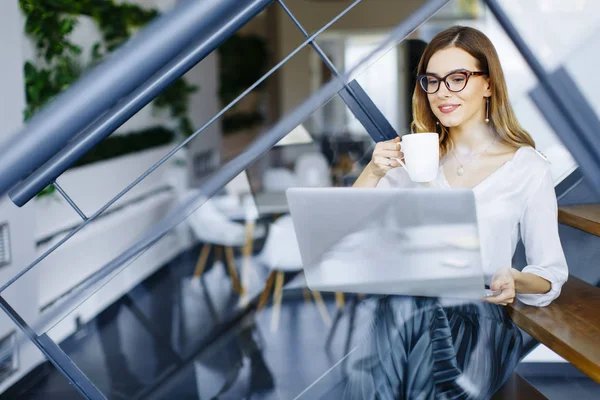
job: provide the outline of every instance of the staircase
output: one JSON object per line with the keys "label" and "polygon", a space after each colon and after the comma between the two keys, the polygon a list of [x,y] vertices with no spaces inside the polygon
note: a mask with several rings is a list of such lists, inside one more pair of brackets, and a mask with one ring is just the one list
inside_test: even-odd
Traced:
{"label": "staircase", "polygon": [[[568,281],[563,287],[560,297],[547,307],[541,308],[531,307],[517,301],[508,307],[510,316],[517,325],[537,340],[568,361],[586,375],[600,384],[600,348],[597,343],[600,333],[600,288],[590,284],[574,276],[570,276]],[[600,236],[600,204],[584,204],[559,207],[559,222],[595,236]],[[515,373],[494,399],[545,399],[545,397]]]}

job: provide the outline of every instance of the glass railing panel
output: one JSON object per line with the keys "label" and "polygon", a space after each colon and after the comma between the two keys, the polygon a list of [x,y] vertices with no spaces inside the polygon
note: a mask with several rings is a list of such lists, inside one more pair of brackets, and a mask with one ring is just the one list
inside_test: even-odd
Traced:
{"label": "glass railing panel", "polygon": [[26,399],[30,400],[53,399],[77,399],[81,397],[73,385],[51,364],[37,347],[24,336],[20,330],[3,312],[0,316],[0,399]]}
{"label": "glass railing panel", "polygon": [[[598,23],[597,2],[563,2],[555,1],[519,2],[506,0],[499,3],[531,50],[565,98],[573,104],[572,96],[583,96],[582,100],[598,115],[598,106],[593,89],[597,86],[588,79],[595,63],[593,48],[596,44],[594,32]],[[577,167],[577,161],[568,151],[563,138],[567,133],[558,131],[545,119],[550,114],[546,105],[533,101],[540,98],[540,84],[531,70],[489,10],[484,7],[480,27],[490,38],[496,47],[505,73],[512,104],[519,122],[533,137],[539,150],[549,159],[555,183],[559,183]],[[598,385],[544,345],[539,345],[524,359],[516,370],[548,398],[559,398],[568,392],[572,395],[584,397],[591,395],[590,387],[594,388],[597,396]],[[585,260],[585,254],[593,254],[595,246],[591,237],[584,239],[568,227],[560,226],[561,239],[569,265],[570,273],[575,276],[590,277],[589,282],[595,284],[597,280]],[[567,83],[563,78],[563,70],[572,81]],[[589,196],[586,201],[595,202],[595,198]],[[583,112],[583,107],[578,105],[579,112]],[[520,264],[525,266],[524,256]],[[555,115],[560,121],[561,115]]]}
{"label": "glass railing panel", "polygon": [[[132,397],[141,393],[152,383],[170,374],[201,348],[217,338],[228,325],[245,312],[250,302],[255,301],[265,284],[268,272],[256,266],[251,256],[258,250],[267,230],[261,220],[253,227],[252,244],[254,251],[246,252],[248,226],[244,223],[245,213],[231,206],[231,198],[214,198],[167,232],[161,239],[129,261],[117,265],[109,281],[93,288],[71,305],[63,310],[48,308],[47,313],[57,313],[61,319],[51,324],[47,333],[102,392],[110,398],[123,391]],[[183,199],[174,196],[168,206],[172,212]],[[181,196],[193,196],[195,191],[187,191]],[[235,214],[232,221],[228,213]]]}
{"label": "glass railing panel", "polygon": [[[596,28],[600,19],[599,13],[600,7],[599,3],[588,1],[579,1],[565,2],[558,0],[549,0],[530,2],[521,2],[514,0],[501,0],[500,4],[540,62],[550,71],[566,63],[576,54],[588,48],[590,41],[594,41]],[[550,25],[554,29],[546,29]]]}
{"label": "glass railing panel", "polygon": [[[592,118],[596,117],[596,122],[600,117],[600,105],[596,98],[596,91],[599,87],[598,83],[589,77],[594,73],[594,67],[597,62],[597,58],[594,54],[600,49],[600,40],[597,40],[597,35],[592,35],[589,39],[577,49],[572,52],[566,61],[564,66],[566,72],[572,81],[571,85],[576,86],[576,88],[583,97],[592,113]],[[597,29],[595,32],[600,33]]]}
{"label": "glass railing panel", "polygon": [[[14,205],[8,196],[2,196],[0,200],[0,286],[4,287],[22,270],[36,259],[36,205],[33,201],[21,208]],[[13,286],[4,288],[0,294],[7,301],[26,319],[30,321],[39,314],[38,278],[35,273],[29,275]],[[24,298],[23,293],[30,290],[28,298]]]}
{"label": "glass railing panel", "polygon": [[[78,225],[81,229],[52,232],[48,238],[37,241],[34,235],[37,228],[33,221],[32,236],[13,241],[13,248],[23,251],[28,250],[30,260],[19,264],[16,268],[12,268],[6,279],[17,277],[2,294],[36,332],[41,333],[45,331],[45,324],[51,323],[65,314],[49,316],[48,312],[55,309],[58,304],[65,306],[62,302],[85,281],[99,272],[105,264],[136,243],[137,239],[146,232],[166,214],[174,197],[167,190],[107,213],[83,226],[83,221]],[[31,207],[37,212],[45,213],[55,211],[53,198],[32,201]],[[157,258],[150,269],[159,267],[161,258]],[[20,312],[22,307],[32,308],[29,312]],[[66,213],[76,213],[72,210],[61,209]],[[29,293],[27,300],[23,299],[24,293]],[[65,308],[75,307],[75,303]]]}
{"label": "glass railing panel", "polygon": [[[532,136],[536,142],[538,149],[548,157],[552,164],[552,172],[556,184],[576,168],[576,162],[563,145],[559,136],[548,123],[530,96],[531,91],[539,87],[539,83],[527,65],[487,9],[480,4],[478,12],[467,18],[463,15],[452,17],[448,11],[442,18],[438,15],[424,24],[410,37],[414,40],[422,40],[426,43],[438,32],[454,24],[468,25],[478,28],[491,38],[498,52],[506,76],[511,102],[520,123]],[[342,398],[343,393],[355,395],[350,398],[362,398],[369,397],[369,388],[389,378],[375,371],[384,364],[381,358],[388,354],[379,347],[376,352],[374,347],[382,343],[374,336],[373,331],[382,333],[385,329],[374,323],[374,330],[370,333],[360,328],[373,322],[374,307],[385,300],[371,298],[360,303],[358,315],[366,316],[362,323],[358,323],[351,343],[331,364],[333,368],[324,376],[320,376],[308,386],[299,398]],[[597,384],[578,372],[561,358],[543,346],[538,346],[520,365],[517,371],[524,376],[549,398],[559,397],[564,393],[575,390],[583,397],[597,392]],[[369,64],[362,73],[357,74],[356,78],[377,104],[377,89],[368,87],[368,72],[370,68],[383,68],[384,62],[382,57]],[[465,390],[480,390],[476,382],[475,386],[463,385],[465,381],[455,380],[454,385]],[[396,326],[398,333],[414,328],[414,323],[409,321]],[[572,265],[572,271],[581,270],[581,265]],[[581,55],[579,68],[583,68],[583,57]],[[572,260],[581,259],[573,253]],[[588,66],[592,64],[586,52]],[[564,236],[563,241],[575,240]],[[392,373],[390,379],[400,378]],[[397,79],[406,79],[406,73]],[[329,373],[333,375],[330,380],[326,379]],[[368,346],[372,346],[373,352],[369,352]],[[418,368],[408,370],[417,373]],[[398,311],[402,306],[392,307]],[[394,369],[389,365],[388,373]],[[335,32],[331,32],[331,36],[335,37]]]}
{"label": "glass railing panel", "polygon": [[[345,296],[311,291],[306,287],[305,279],[302,274],[288,279],[287,272],[279,305],[276,295],[266,303],[266,307],[257,313],[255,321],[260,333],[262,348],[261,355],[267,370],[258,375],[275,381],[274,389],[264,394],[265,398],[296,398],[314,381],[323,376],[323,383],[333,384],[340,375],[327,373],[344,353],[345,347],[344,339],[348,331],[348,320],[337,306],[341,296],[349,307],[354,300],[354,295]],[[297,180],[296,185],[306,187],[346,187],[352,184],[370,157],[373,141],[364,129],[351,131],[350,126],[359,124],[343,103],[339,105],[339,115],[334,115],[338,129],[315,130],[311,135],[314,144],[283,144],[269,150],[270,161],[263,175],[262,189],[254,194],[260,209],[260,196],[280,192],[283,188],[272,187],[271,177],[286,170],[295,174]],[[271,240],[280,241],[279,248],[285,248],[295,239],[285,234],[284,223],[290,216],[282,216],[273,224]],[[311,115],[301,126],[316,126],[315,120],[321,118],[321,111],[332,105],[335,97]],[[289,263],[289,257],[285,256],[282,262]],[[333,338],[331,344],[327,344],[329,335]],[[339,317],[336,328],[332,326]],[[269,237],[265,247],[269,248]]]}
{"label": "glass railing panel", "polygon": [[[85,224],[76,213],[56,191],[31,202],[31,209],[35,211],[36,247],[29,260],[13,272],[13,276],[38,257],[45,257],[18,280],[28,279],[41,282],[38,297],[38,315],[51,308],[78,285],[98,271],[108,262],[133,245],[139,237],[149,230],[165,216],[178,198],[172,188],[196,187],[229,160],[237,155],[255,139],[261,137],[266,121],[259,125],[237,125],[233,131],[221,134],[222,127],[231,122],[227,115],[222,115],[209,126],[209,130],[201,133],[173,156],[144,178],[140,183],[149,182],[153,185],[152,190],[114,205],[96,219]],[[94,215],[89,208],[90,204],[101,207],[107,204],[97,200],[113,201],[104,191],[116,193],[124,188],[167,153],[167,149],[152,150],[152,160],[144,153],[121,160],[117,159],[82,167],[72,172],[78,176],[69,184],[61,182],[61,187],[84,212],[89,217]],[[156,268],[168,260],[158,258],[151,268]],[[37,322],[36,316],[24,317],[32,326]],[[95,184],[88,192],[80,189],[91,182]],[[312,94],[326,82],[308,91]],[[304,48],[296,56],[313,50]],[[271,76],[264,84],[268,84],[277,77]],[[19,291],[18,285],[6,290]],[[66,219],[74,222],[64,225]],[[237,196],[236,201],[241,202],[241,198]]]}
{"label": "glass railing panel", "polygon": [[[293,234],[268,236],[272,231],[281,233],[279,228],[273,229],[274,218],[289,219],[282,179],[272,180],[272,174],[285,171],[293,178],[292,186],[342,186],[351,184],[352,174],[359,170],[358,162],[369,150],[373,142],[364,131],[358,139],[339,132],[329,137],[329,148],[320,143],[323,137],[314,136],[302,127],[289,133],[278,145],[258,159],[246,173],[237,177],[233,186],[226,187],[198,209],[194,206],[179,216],[161,239],[131,259],[110,265],[109,278],[87,288],[84,294],[73,299],[64,298],[45,308],[41,317],[28,319],[39,333],[47,333],[95,385],[110,399],[120,394],[145,397],[170,382],[192,364],[203,390],[210,392],[213,384],[220,390],[230,374],[237,374],[238,362],[230,359],[231,346],[209,347],[232,326],[240,332],[238,320],[244,319],[250,305],[256,305],[271,273],[278,270],[270,262],[279,258],[269,253],[292,244],[270,244],[268,240],[293,240]],[[286,350],[297,352],[301,347],[288,346],[278,339],[293,322],[294,313],[304,314],[304,294],[315,297],[305,290],[299,264],[284,280],[287,290],[283,297],[282,308],[274,318],[272,294],[261,308],[254,323],[261,328],[234,336],[236,342],[246,341],[244,349],[260,349],[261,354],[249,358],[255,367],[271,371],[274,378],[289,379],[289,375],[278,374],[285,359],[280,356]],[[180,176],[172,181],[181,184],[169,191],[163,210],[145,210],[146,218],[167,215],[198,192],[186,185],[185,170],[179,170]],[[311,372],[306,379],[277,385],[277,390],[299,393],[309,383],[331,366],[324,365]],[[310,308],[306,318],[326,318],[323,313],[334,313],[334,297],[327,295],[324,303],[317,303],[319,308]],[[321,322],[321,337],[325,340],[331,317]],[[148,233],[163,219],[155,217],[153,227],[148,227],[135,238]],[[116,257],[120,252],[107,250],[106,256]],[[236,287],[236,277],[244,292],[240,294]],[[354,123],[342,109],[347,124]],[[288,364],[285,374],[290,374],[294,366]],[[214,378],[215,368],[221,372],[220,378]],[[105,248],[107,243],[96,242],[95,246]],[[132,206],[143,210],[143,203]],[[315,172],[314,166],[326,166]],[[113,235],[123,234],[114,230]]]}
{"label": "glass railing panel", "polygon": [[[591,112],[589,116],[597,120],[600,110],[595,99],[595,84],[589,77],[595,64],[594,49],[598,42],[595,34],[598,23],[598,3],[584,1],[562,2],[552,0],[526,3],[507,0],[498,2],[537,59],[564,94],[588,103]],[[536,107],[531,98],[531,92],[540,92],[540,87],[533,74],[494,18],[489,10],[486,19],[486,25],[490,30],[490,37],[497,45],[502,60],[510,60],[505,64],[508,82],[515,81],[511,93],[513,100],[522,101],[524,105],[517,110],[528,110]],[[551,139],[549,135],[539,135],[547,147],[541,149],[553,162],[553,167],[559,176],[565,176],[578,165],[558,139]],[[532,114],[525,111],[518,116],[521,120],[533,122],[538,119],[539,111]],[[535,129],[531,129],[532,136],[538,135]],[[584,112],[583,107],[577,106],[578,112]],[[570,97],[568,102],[573,103],[577,101]],[[576,118],[587,119],[582,114]],[[547,29],[548,25],[554,28]]]}
{"label": "glass railing panel", "polygon": [[[212,352],[203,350],[230,322],[243,315],[249,303],[257,301],[269,275],[269,269],[253,267],[243,245],[233,250],[239,278],[246,291],[242,296],[234,292],[225,250],[221,252],[221,260],[213,263],[217,251],[213,248],[203,256],[204,243],[191,235],[189,226],[194,214],[188,215],[142,255],[118,266],[110,280],[95,292],[63,308],[60,299],[155,226],[188,192],[190,180],[201,186],[211,172],[242,151],[252,140],[261,136],[263,130],[256,128],[252,134],[227,135],[221,145],[228,153],[220,152],[218,162],[213,164],[211,158],[190,157],[188,153],[203,141],[202,134],[190,143],[186,154],[182,151],[149,177],[158,177],[163,189],[127,206],[128,210],[145,216],[148,224],[130,223],[129,237],[104,249],[111,232],[121,232],[112,226],[114,217],[127,208],[118,209],[75,235],[60,254],[60,249],[7,289],[3,295],[39,333],[47,332],[106,394],[119,391],[121,378],[129,376],[135,395],[144,395],[158,382],[170,382],[169,377],[179,376],[180,367],[193,360],[195,376],[205,381],[212,375],[206,370],[221,369],[222,385],[206,391],[223,389],[228,374],[240,373],[238,361],[235,367],[210,367],[216,362],[226,364],[226,345]],[[297,178],[304,175],[309,187],[315,175],[297,162],[305,154],[320,154],[327,162],[327,186],[350,186],[368,160],[374,143],[339,97],[335,96],[237,178],[235,185],[230,185],[211,200],[227,219],[241,224],[243,235],[247,233],[248,212],[263,221],[254,223],[254,232],[269,224],[274,216],[287,213],[281,178],[269,181],[269,172],[284,172]],[[272,333],[273,309],[271,299],[254,321],[266,339],[254,339],[263,343],[263,360],[279,381],[277,387],[285,388],[285,398],[299,395],[318,398],[341,386],[343,357],[355,355],[342,339],[343,321],[338,330],[339,340],[333,342],[334,354],[299,377],[283,367],[283,361],[315,354],[305,349],[321,349],[328,332],[324,321],[322,331],[313,327],[301,346],[289,346],[281,333]],[[505,70],[514,71],[514,79],[507,78],[515,111],[525,128],[531,132],[543,152],[551,156],[558,139],[522,88],[524,80],[532,88],[536,86],[535,80],[509,57],[516,50],[507,46],[499,51],[501,59],[511,59]],[[401,46],[391,46],[353,75],[399,131],[403,129],[402,107],[407,106],[399,94],[392,100],[375,85],[370,85],[372,70],[384,71],[390,79],[400,82],[406,78],[406,69],[394,76],[393,70],[403,63]],[[291,110],[332,78],[326,66],[312,50],[304,49],[286,65],[288,78],[308,60],[311,73],[302,88],[302,97],[291,90],[287,78],[283,86],[283,111]],[[316,307],[293,307],[295,301],[303,302],[302,280],[291,279],[282,307],[291,305],[290,312],[280,311],[279,327],[295,324],[294,314],[319,321],[321,315]],[[415,37],[429,40],[435,32],[456,22],[466,22],[463,17],[455,19],[432,20],[420,28]],[[31,312],[21,300],[23,287],[29,287],[34,281],[40,284],[40,297]],[[482,9],[482,19],[466,20],[492,37],[498,32]],[[87,240],[95,241],[97,252],[92,254],[79,250],[77,263],[66,256]],[[104,353],[105,366],[99,368],[85,364],[88,351]],[[50,229],[38,243],[38,253],[57,241]],[[323,294],[327,310],[332,314],[336,312],[333,294]],[[201,279],[193,276],[203,258],[205,267]],[[92,233],[101,226],[108,236],[94,238]],[[368,50],[380,39],[374,34],[366,41]],[[360,55],[362,42],[349,40]],[[261,239],[256,239],[253,254],[261,251]],[[343,58],[345,64],[361,58],[348,55]],[[569,170],[561,164],[554,177]],[[86,350],[95,341],[96,350]],[[168,321],[158,325],[154,320]]]}

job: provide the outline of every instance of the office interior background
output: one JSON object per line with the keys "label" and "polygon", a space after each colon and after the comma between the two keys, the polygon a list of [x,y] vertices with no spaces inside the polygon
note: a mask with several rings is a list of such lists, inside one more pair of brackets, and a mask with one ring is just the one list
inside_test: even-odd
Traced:
{"label": "office interior background", "polygon": [[[60,189],[49,187],[19,208],[6,194],[0,201],[0,281],[2,285],[61,241],[83,221],[60,191],[64,191],[86,217],[95,213],[196,130],[218,117],[204,130],[103,213],[2,291],[2,296],[27,323],[49,336],[106,398],[223,399],[333,398],[344,374],[343,359],[354,339],[351,332],[361,317],[354,315],[361,296],[311,292],[305,285],[284,189],[301,186],[350,186],[369,160],[374,140],[340,96],[333,97],[203,205],[148,248],[112,271],[74,303],[64,302],[198,190],[215,173],[336,76],[315,49],[305,46],[225,113],[219,112],[307,40],[280,4],[274,1],[164,92],[58,178]],[[437,33],[456,23],[478,28],[491,38],[501,58],[512,104],[518,118],[551,163],[555,185],[570,184],[558,200],[561,207],[598,203],[598,197],[586,178],[578,175],[578,164],[536,100],[542,90],[536,76],[485,3],[474,0],[453,0],[406,37],[354,68],[386,39],[391,30],[426,2],[421,0],[363,0],[314,39],[338,72],[350,72],[398,134],[410,133],[411,103],[415,66],[426,43]],[[94,1],[77,10],[73,1],[56,1],[60,36],[44,36],[53,27],[29,7],[46,2],[5,0],[0,5],[0,144],[22,129],[30,116],[105,59],[119,43],[179,5],[175,0],[107,1],[108,13],[93,13]],[[566,70],[593,112],[598,115],[596,67],[600,50],[600,3],[588,0],[503,0],[498,2],[548,73]],[[0,313],[0,398],[45,399],[82,398],[75,388],[32,342],[23,337],[14,321]],[[542,343],[525,357],[516,371],[547,399],[599,399],[600,388],[592,378]],[[596,287],[600,282],[598,236],[562,223],[559,231],[572,275]],[[285,0],[286,5],[308,34],[312,35],[355,2],[348,0]],[[53,57],[38,44],[42,41],[62,46]],[[525,263],[521,248],[513,260],[518,267]]]}

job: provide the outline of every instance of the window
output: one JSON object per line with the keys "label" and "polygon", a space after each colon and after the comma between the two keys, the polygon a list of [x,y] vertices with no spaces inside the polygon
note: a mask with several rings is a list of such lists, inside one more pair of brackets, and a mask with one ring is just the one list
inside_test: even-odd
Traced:
{"label": "window", "polygon": [[0,340],[0,383],[2,382],[15,372],[18,368],[18,360],[16,344],[16,335],[14,331],[7,336],[1,339]]}
{"label": "window", "polygon": [[[387,36],[389,32],[327,32],[319,41],[319,46],[339,71],[348,73],[352,70],[350,80],[356,79],[374,103],[397,131],[401,131],[404,126],[404,111],[402,103],[404,99],[400,97],[400,93],[404,93],[400,81],[404,75],[402,60],[403,55],[400,45],[391,45],[375,54],[369,61],[360,67],[355,69],[358,63],[375,50]],[[307,127],[310,133],[316,136],[324,134],[335,136],[351,135],[357,138],[369,136],[362,125],[354,116],[340,97],[336,96],[316,112]],[[334,77],[315,51],[311,56],[311,72],[313,76],[313,89],[317,89]]]}
{"label": "window", "polygon": [[204,177],[210,173],[214,172],[218,167],[219,160],[219,156],[217,152],[213,150],[210,150],[195,154],[193,160],[193,169],[195,178],[200,178]]}
{"label": "window", "polygon": [[4,223],[0,225],[0,267],[10,264],[11,260],[10,237],[9,232],[9,228],[8,223]]}
{"label": "window", "polygon": [[[372,62],[362,66],[355,74],[356,79],[363,89],[371,98],[396,131],[400,131],[400,112],[398,78],[399,74],[398,57],[398,48],[394,46],[378,53],[372,58]],[[345,64],[349,69],[356,65],[363,59],[377,49],[387,35],[364,35],[354,35],[345,39]],[[360,122],[354,118],[350,110],[346,109],[347,128],[351,133],[358,134],[365,132],[364,128]]]}

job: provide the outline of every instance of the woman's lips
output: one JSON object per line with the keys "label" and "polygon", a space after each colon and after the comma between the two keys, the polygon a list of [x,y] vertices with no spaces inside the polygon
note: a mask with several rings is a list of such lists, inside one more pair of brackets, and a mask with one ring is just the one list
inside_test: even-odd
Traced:
{"label": "woman's lips", "polygon": [[442,105],[438,106],[438,108],[441,112],[445,114],[450,113],[456,110],[459,106],[459,105],[454,104],[452,105]]}

